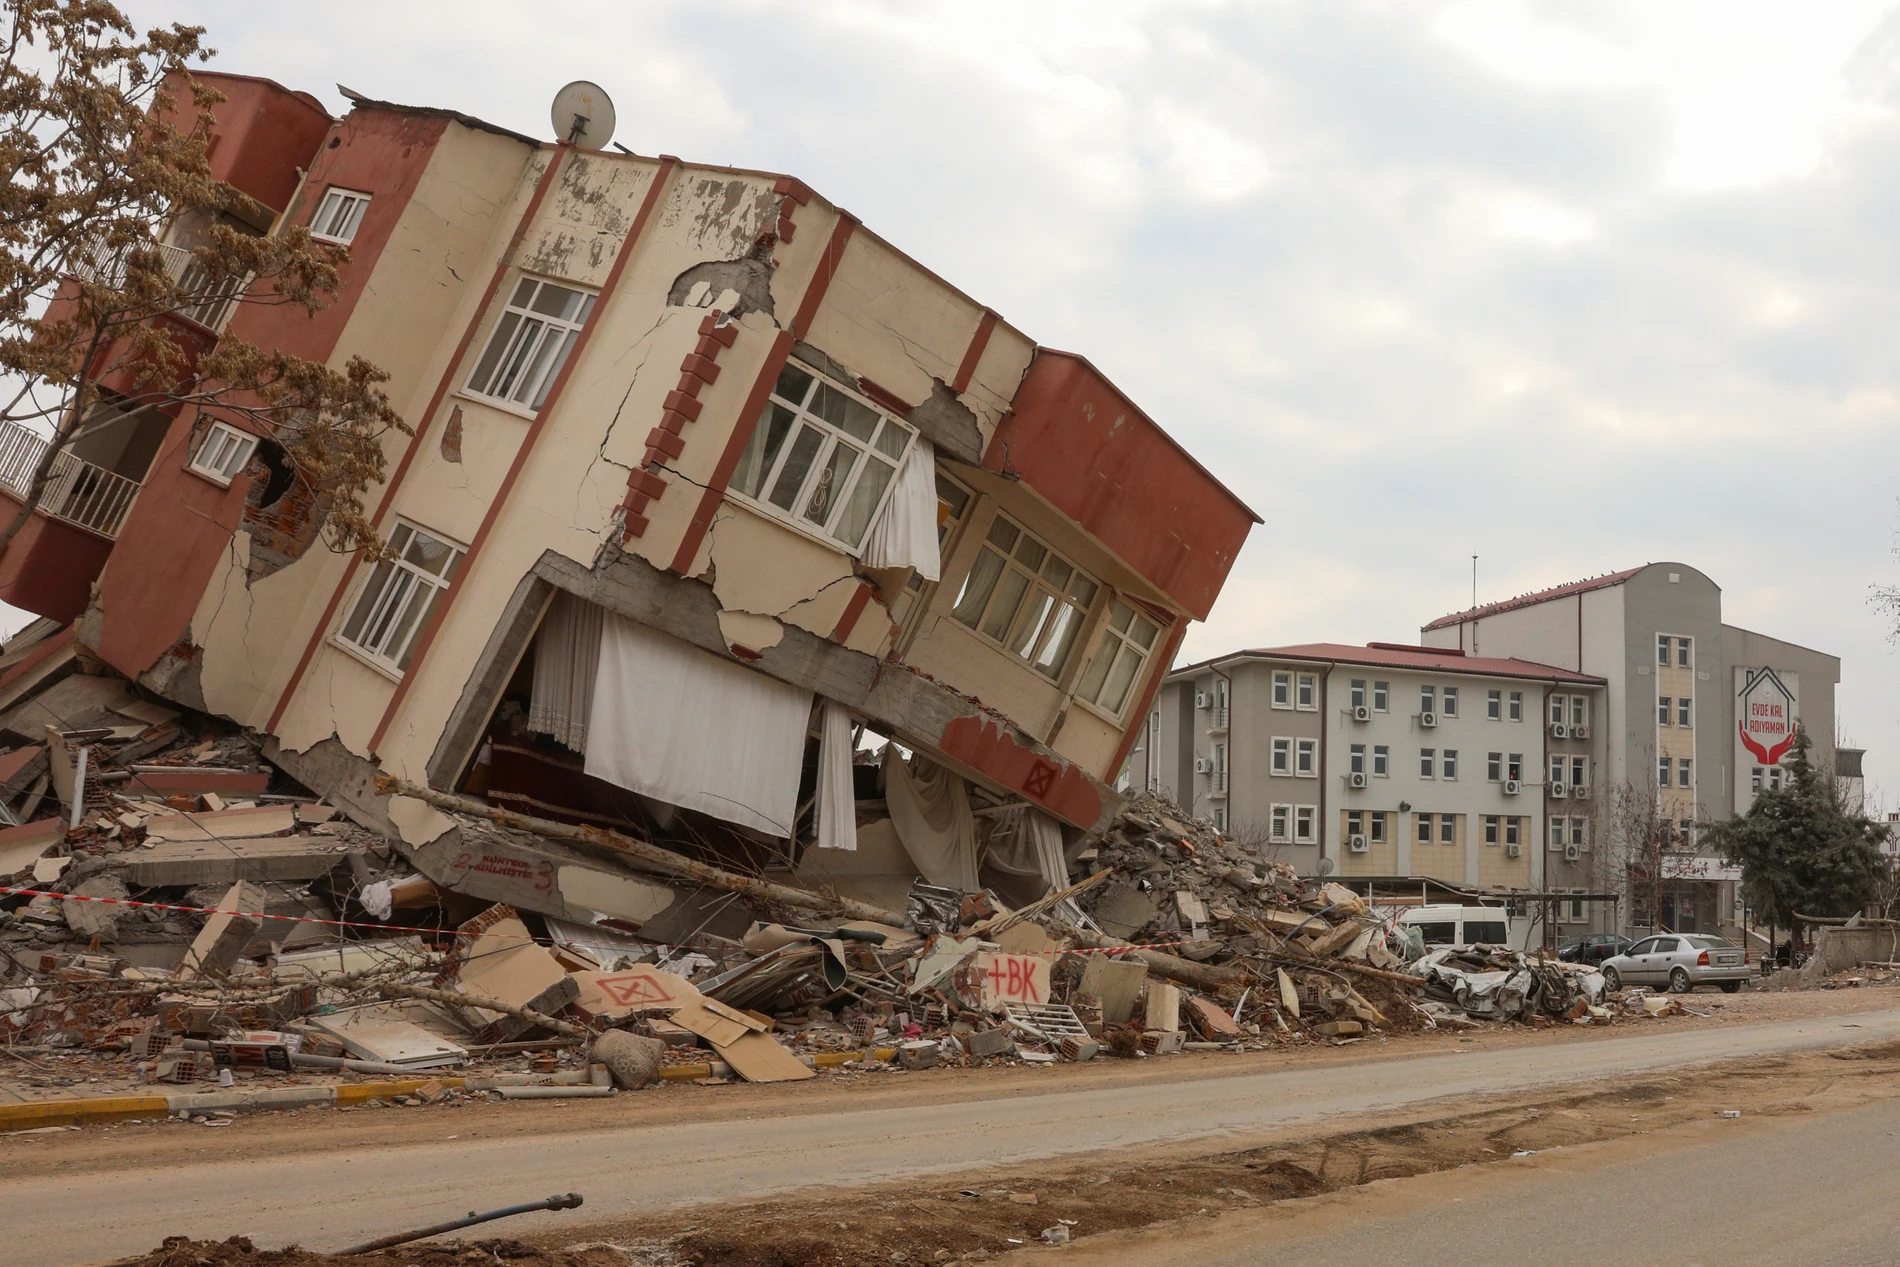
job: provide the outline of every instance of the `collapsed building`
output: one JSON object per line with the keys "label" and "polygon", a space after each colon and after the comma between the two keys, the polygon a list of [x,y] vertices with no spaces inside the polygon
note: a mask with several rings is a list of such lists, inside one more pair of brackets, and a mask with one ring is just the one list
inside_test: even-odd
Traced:
{"label": "collapsed building", "polygon": [[[192,315],[206,341],[229,334],[336,366],[361,353],[390,373],[389,393],[415,434],[389,438],[389,476],[367,504],[392,556],[374,565],[321,547],[324,504],[271,441],[209,411],[130,411],[84,454],[138,485],[114,523],[84,526],[52,499],[0,566],[0,598],[62,621],[98,660],[164,699],[260,733],[272,762],[396,841],[433,881],[564,920],[609,920],[660,940],[744,923],[555,844],[470,844],[440,811],[373,791],[377,773],[564,821],[620,828],[697,856],[866,893],[927,881],[1027,898],[1065,880],[1061,859],[1116,812],[1112,778],[1190,620],[1204,618],[1256,516],[1083,357],[1042,347],[792,177],[540,142],[453,112],[356,98],[344,119],[267,80],[211,74],[223,94],[210,159],[219,174],[290,223],[349,247],[335,304],[316,314],[235,302]],[[857,764],[886,739],[881,766]]]}

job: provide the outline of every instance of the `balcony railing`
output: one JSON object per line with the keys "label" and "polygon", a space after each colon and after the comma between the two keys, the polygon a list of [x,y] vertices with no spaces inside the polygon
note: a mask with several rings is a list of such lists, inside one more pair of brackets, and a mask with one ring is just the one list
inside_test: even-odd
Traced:
{"label": "balcony railing", "polygon": [[1209,730],[1215,732],[1227,730],[1229,726],[1229,708],[1225,706],[1214,706],[1210,711]]}
{"label": "balcony railing", "polygon": [[1216,796],[1224,796],[1228,793],[1229,781],[1229,772],[1225,770],[1216,770],[1209,773],[1209,795]]}
{"label": "balcony railing", "polygon": [[[115,539],[140,488],[139,482],[99,467],[63,451],[54,460],[36,508],[43,513],[110,539]],[[0,485],[24,502],[36,472],[50,441],[14,423],[0,424]]]}
{"label": "balcony railing", "polygon": [[[249,278],[212,279],[190,250],[155,242],[167,275],[192,302],[177,310],[177,315],[215,334],[222,332],[249,283]],[[74,262],[74,273],[83,280],[116,289],[125,283],[127,249],[114,252],[96,248],[77,257]]]}

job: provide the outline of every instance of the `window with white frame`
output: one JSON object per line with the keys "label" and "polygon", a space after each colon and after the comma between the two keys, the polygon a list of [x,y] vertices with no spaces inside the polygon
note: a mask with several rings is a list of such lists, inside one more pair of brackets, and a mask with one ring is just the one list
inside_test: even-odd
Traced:
{"label": "window with white frame", "polygon": [[580,290],[531,277],[522,277],[498,320],[464,390],[518,409],[539,410],[595,305],[597,296]]}
{"label": "window with white frame", "polygon": [[1455,845],[1457,841],[1457,822],[1459,815],[1446,813],[1439,815],[1440,823],[1440,843],[1444,845]]}
{"label": "window with white frame", "polygon": [[311,236],[321,241],[347,245],[352,241],[371,200],[371,195],[334,186],[328,189],[310,225]]}
{"label": "window with white frame", "polygon": [[1581,848],[1587,848],[1588,842],[1588,819],[1580,815],[1571,815],[1569,819],[1569,842]]}
{"label": "window with white frame", "polygon": [[1349,751],[1349,773],[1364,775],[1366,770],[1367,744],[1351,744]]}
{"label": "window with white frame", "polygon": [[1662,787],[1668,787],[1672,785],[1672,758],[1666,755],[1658,757],[1658,784]]}
{"label": "window with white frame", "polygon": [[[780,517],[839,542],[855,553],[894,486],[896,473],[916,435],[912,428],[794,362],[781,369],[728,488]],[[1001,516],[992,527],[989,544],[998,544],[999,524],[1008,544],[980,556],[966,581],[959,606],[979,583],[995,584],[1002,572],[1002,558],[1015,550],[1031,574],[1046,566],[1055,590],[1062,593],[1079,573]],[[1094,595],[1094,584],[1083,579],[1087,592],[1084,608]]]}
{"label": "window with white frame", "polygon": [[1349,811],[1346,815],[1346,828],[1348,836],[1364,835],[1364,813],[1360,811]]}
{"label": "window with white frame", "polygon": [[[1077,687],[1077,697],[1118,719],[1140,679],[1147,659],[1153,651],[1160,626],[1119,599],[1110,599],[1108,614],[1099,644]],[[1216,707],[1224,714],[1228,704],[1226,679],[1215,679]]]}
{"label": "window with white frame", "polygon": [[1762,792],[1764,785],[1764,767],[1752,767],[1751,776],[1751,791],[1755,793]]}
{"label": "window with white frame", "polygon": [[1271,741],[1270,773],[1276,776],[1286,776],[1291,774],[1291,761],[1292,739],[1288,737],[1274,737]]}
{"label": "window with white frame", "polygon": [[1295,773],[1300,777],[1315,777],[1317,773],[1316,755],[1317,740],[1303,738],[1297,740]]}
{"label": "window with white frame", "polygon": [[1692,726],[1692,704],[1691,697],[1678,697],[1677,704],[1677,726],[1686,728]]}
{"label": "window with white frame", "polygon": [[1587,756],[1573,754],[1570,760],[1569,781],[1574,786],[1587,786],[1589,782],[1589,760]]}
{"label": "window with white frame", "polygon": [[1510,781],[1521,781],[1522,777],[1523,759],[1522,754],[1516,753],[1508,753],[1506,760],[1505,780]]}
{"label": "window with white frame", "polygon": [[1457,779],[1458,763],[1458,751],[1451,749],[1442,750],[1440,765],[1440,778],[1447,780],[1453,780]]}
{"label": "window with white frame", "polygon": [[1509,692],[1508,701],[1508,719],[1515,722],[1523,719],[1523,693],[1518,691]]}
{"label": "window with white frame", "polygon": [[1313,843],[1316,838],[1315,829],[1317,818],[1317,807],[1309,805],[1296,806],[1295,817],[1295,843]]}
{"label": "window with white frame", "polygon": [[1495,815],[1483,815],[1482,820],[1483,843],[1488,846],[1495,846],[1500,844],[1500,817]]}
{"label": "window with white frame", "polygon": [[417,636],[445,590],[452,583],[465,551],[421,529],[399,521],[387,540],[390,557],[377,565],[338,634],[339,640],[386,669],[401,673],[408,667]]}
{"label": "window with white frame", "polygon": [[1695,824],[1693,819],[1682,819],[1678,824],[1679,839],[1686,845],[1693,846],[1695,838]]}
{"label": "window with white frame", "polygon": [[1227,812],[1224,804],[1217,804],[1212,807],[1212,815],[1213,825],[1216,831],[1225,831],[1227,824]]}
{"label": "window with white frame", "polygon": [[1659,665],[1667,666],[1670,661],[1670,650],[1671,638],[1667,635],[1658,635],[1657,646],[1657,661]]}
{"label": "window with white frame", "polygon": [[1548,698],[1549,720],[1554,724],[1562,724],[1566,721],[1567,713],[1567,697],[1553,694]]}
{"label": "window with white frame", "polygon": [[1498,690],[1489,690],[1487,694],[1486,707],[1486,715],[1488,720],[1502,720],[1503,712],[1503,705],[1502,692]]}
{"label": "window with white frame", "polygon": [[1273,804],[1270,808],[1269,839],[1272,843],[1287,843],[1290,839],[1292,806],[1288,804]]}
{"label": "window with white frame", "polygon": [[1272,685],[1271,706],[1275,708],[1287,709],[1292,707],[1292,673],[1285,671],[1275,671],[1272,675]]}
{"label": "window with white frame", "polygon": [[1431,845],[1433,838],[1434,814],[1422,811],[1415,814],[1416,826],[1416,840],[1418,844]]}
{"label": "window with white frame", "polygon": [[1566,764],[1566,758],[1561,754],[1551,754],[1549,760],[1549,781],[1554,784],[1559,784],[1565,782]]}
{"label": "window with white frame", "polygon": [[257,445],[256,437],[222,422],[213,422],[189,464],[189,469],[218,484],[228,486],[249,461]]}
{"label": "window with white frame", "polygon": [[1367,682],[1363,679],[1353,679],[1350,683],[1350,706],[1356,709],[1367,706]]}
{"label": "window with white frame", "polygon": [[[1569,902],[1569,922],[1576,923],[1586,922],[1586,903],[1578,897]],[[1587,889],[1577,888],[1570,891],[1576,894],[1586,893]]]}
{"label": "window with white frame", "polygon": [[1373,777],[1389,777],[1389,745],[1374,745],[1372,771]]}
{"label": "window with white frame", "polygon": [[1370,812],[1368,839],[1370,843],[1383,843],[1387,838],[1387,813],[1380,811]]}
{"label": "window with white frame", "polygon": [[1429,685],[1421,685],[1420,690],[1420,712],[1425,713],[1436,713],[1436,687]]}
{"label": "window with white frame", "polygon": [[1680,637],[1676,639],[1677,657],[1677,666],[1687,668],[1692,667],[1692,639],[1685,637]]}
{"label": "window with white frame", "polygon": [[1317,709],[1317,675],[1302,673],[1297,675],[1297,708],[1304,711],[1312,711]]}
{"label": "window with white frame", "polygon": [[1582,726],[1588,722],[1588,709],[1589,701],[1587,696],[1573,694],[1570,698],[1571,712],[1571,722],[1573,726]]}
{"label": "window with white frame", "polygon": [[1658,726],[1667,727],[1671,725],[1672,717],[1672,699],[1668,696],[1658,696]]}
{"label": "window with white frame", "polygon": [[1503,761],[1503,754],[1499,752],[1488,752],[1486,762],[1486,779],[1491,782],[1498,782],[1502,779]]}
{"label": "window with white frame", "polygon": [[1454,686],[1445,686],[1442,691],[1442,714],[1447,717],[1457,717],[1459,706],[1459,688]]}
{"label": "window with white frame", "polygon": [[1768,791],[1781,791],[1783,780],[1783,772],[1781,766],[1768,767]]}
{"label": "window with white frame", "polygon": [[1520,828],[1521,818],[1516,816],[1506,816],[1505,821],[1505,844],[1515,846],[1520,843]]}
{"label": "window with white frame", "polygon": [[1389,682],[1375,681],[1373,685],[1372,702],[1372,711],[1382,713],[1387,712],[1389,707]]}
{"label": "window with white frame", "polygon": [[[1060,677],[1097,591],[1096,583],[1012,521],[999,514],[992,525],[950,613],[955,620],[1006,648],[1051,680]],[[1125,682],[1116,712],[1125,704],[1128,690]]]}
{"label": "window with white frame", "polygon": [[1421,748],[1419,752],[1419,770],[1421,779],[1431,779],[1435,778],[1436,756],[1436,750],[1432,748]]}
{"label": "window with white frame", "polygon": [[1678,780],[1678,786],[1682,788],[1688,788],[1693,786],[1692,771],[1692,760],[1688,758],[1681,758],[1677,764]]}

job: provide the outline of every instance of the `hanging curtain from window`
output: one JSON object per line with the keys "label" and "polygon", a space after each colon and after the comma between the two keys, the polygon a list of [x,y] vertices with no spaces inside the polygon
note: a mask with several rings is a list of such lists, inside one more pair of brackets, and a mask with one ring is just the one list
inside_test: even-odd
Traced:
{"label": "hanging curtain from window", "polygon": [[940,579],[940,558],[938,534],[938,497],[936,485],[934,451],[929,441],[920,436],[916,438],[898,474],[894,488],[882,514],[865,539],[861,557],[865,566],[879,568],[910,567],[928,582]]}
{"label": "hanging curtain from window", "polygon": [[964,779],[918,755],[907,765],[893,743],[885,750],[885,774],[887,803],[897,835],[921,875],[931,883],[970,892],[978,889],[975,824]]}
{"label": "hanging curtain from window", "polygon": [[526,729],[548,735],[572,751],[584,753],[587,749],[588,728],[600,650],[602,608],[564,592],[556,592],[536,635],[532,691]]}
{"label": "hanging curtain from window", "polygon": [[816,795],[817,847],[853,851],[857,850],[856,806],[852,757],[852,720],[847,710],[838,702],[827,699],[823,702],[820,753]]}
{"label": "hanging curtain from window", "polygon": [[648,797],[782,837],[791,835],[813,695],[728,661],[610,612],[603,612],[599,656],[584,772]]}
{"label": "hanging curtain from window", "polygon": [[1025,805],[1001,811],[992,817],[985,863],[1011,875],[1042,878],[1049,886],[1049,891],[1056,891],[1068,886],[1060,824],[1047,814]]}

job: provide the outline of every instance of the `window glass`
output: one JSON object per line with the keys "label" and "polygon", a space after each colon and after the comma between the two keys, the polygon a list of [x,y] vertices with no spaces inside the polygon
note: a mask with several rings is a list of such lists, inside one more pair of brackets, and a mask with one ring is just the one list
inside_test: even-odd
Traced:
{"label": "window glass", "polygon": [[1271,772],[1278,774],[1290,773],[1290,762],[1291,740],[1287,738],[1274,738],[1272,742],[1271,755]]}
{"label": "window glass", "polygon": [[310,225],[312,236],[324,241],[347,245],[353,240],[371,199],[369,194],[332,187],[327,191]]}
{"label": "window glass", "polygon": [[1432,841],[1433,815],[1429,813],[1419,812],[1416,817],[1417,843],[1429,845]]}
{"label": "window glass", "polygon": [[1656,949],[1656,939],[1651,938],[1639,941],[1627,949],[1624,954],[1633,956],[1651,953]]}
{"label": "window glass", "polygon": [[1440,819],[1440,843],[1447,845],[1456,844],[1456,816],[1452,814],[1441,814]]}
{"label": "window glass", "polygon": [[1501,780],[1502,776],[1503,762],[1502,753],[1498,752],[1487,753],[1487,771],[1486,776],[1489,781],[1496,782]]}
{"label": "window glass", "polygon": [[1369,828],[1370,826],[1369,841],[1375,843],[1385,842],[1386,836],[1386,815],[1382,812],[1373,812],[1370,816]]}
{"label": "window glass", "polygon": [[400,672],[408,668],[416,633],[425,626],[431,612],[453,577],[464,552],[424,531],[400,522],[390,535],[388,546],[393,557],[378,563],[339,632],[338,638],[381,666]]}
{"label": "window glass", "polygon": [[1667,727],[1671,724],[1672,711],[1671,706],[1671,698],[1667,696],[1659,696],[1658,703],[1658,725]]}
{"label": "window glass", "polygon": [[1522,755],[1517,753],[1511,753],[1507,755],[1505,777],[1507,781],[1517,781],[1522,779]]}
{"label": "window glass", "polygon": [[1666,635],[1658,635],[1658,664],[1663,665],[1669,664],[1670,638]]}
{"label": "window glass", "polygon": [[1687,697],[1679,697],[1677,703],[1677,724],[1682,727],[1691,727],[1691,699]]}
{"label": "window glass", "polygon": [[1495,690],[1487,691],[1486,712],[1487,720],[1502,720],[1502,692]]}
{"label": "window glass", "polygon": [[1484,815],[1483,820],[1483,840],[1486,845],[1496,845],[1500,843],[1500,826],[1499,817],[1494,815]]}
{"label": "window glass", "polygon": [[1672,758],[1666,755],[1658,758],[1658,777],[1659,785],[1666,787],[1672,784]]}
{"label": "window glass", "polygon": [[1573,725],[1581,726],[1587,722],[1587,698],[1583,696],[1571,696],[1571,720]]}
{"label": "window glass", "polygon": [[[1049,679],[1060,678],[1075,645],[1097,587],[1076,569],[1013,522],[999,515],[991,526],[951,610],[952,618],[998,643]],[[1132,686],[1148,654],[1133,631],[1143,621],[1142,634],[1152,646],[1156,625],[1127,611],[1127,636],[1106,629],[1102,645],[1078,684],[1078,696],[1119,716],[1131,699]]]}
{"label": "window glass", "polygon": [[1457,779],[1458,755],[1457,750],[1448,749],[1442,751],[1441,760],[1441,777],[1448,780],[1453,780]]}
{"label": "window glass", "polygon": [[1473,921],[1467,920],[1464,924],[1464,934],[1467,944],[1501,945],[1508,941],[1507,922],[1500,920],[1489,920]]}
{"label": "window glass", "polygon": [[1679,939],[1672,937],[1657,938],[1652,953],[1664,954],[1677,952],[1680,948]]}
{"label": "window glass", "polygon": [[1349,769],[1351,773],[1365,774],[1366,766],[1366,744],[1352,744],[1349,750]]}
{"label": "window glass", "polygon": [[256,447],[256,438],[222,422],[213,422],[189,465],[192,470],[208,477],[218,484],[228,485],[248,462]]}
{"label": "window glass", "polygon": [[1362,679],[1353,679],[1350,684],[1350,704],[1354,709],[1366,706],[1367,700],[1367,682]]}
{"label": "window glass", "polygon": [[1431,713],[1436,713],[1436,690],[1434,686],[1425,685],[1420,687],[1420,712]]}
{"label": "window glass", "polygon": [[1377,712],[1387,712],[1389,705],[1389,683],[1381,681],[1375,681],[1373,685],[1373,698],[1372,709]]}
{"label": "window glass", "polygon": [[1373,774],[1377,777],[1387,777],[1389,772],[1389,748],[1385,745],[1375,745],[1373,749]]}
{"label": "window glass", "polygon": [[1316,676],[1308,674],[1299,674],[1297,681],[1297,706],[1301,709],[1312,709],[1316,707]]}
{"label": "window glass", "polygon": [[1458,717],[1459,691],[1458,687],[1448,686],[1443,688],[1442,695],[1442,711],[1446,717]]}
{"label": "window glass", "polygon": [[1691,640],[1686,638],[1678,638],[1677,643],[1677,663],[1679,667],[1691,667]]}
{"label": "window glass", "polygon": [[522,278],[497,324],[466,388],[468,392],[517,406],[538,409],[544,402],[556,375],[567,358],[597,300],[594,295],[534,278]]}
{"label": "window glass", "polygon": [[1522,692],[1513,692],[1509,694],[1508,701],[1509,705],[1508,714],[1508,719],[1514,721],[1521,721],[1523,714],[1523,697]]}
{"label": "window glass", "polygon": [[1426,947],[1451,945],[1455,943],[1457,925],[1455,921],[1437,922],[1415,923],[1408,926],[1418,929]]}
{"label": "window glass", "polygon": [[1430,779],[1434,777],[1436,749],[1431,748],[1421,748],[1419,755],[1420,778]]}
{"label": "window glass", "polygon": [[1296,825],[1295,834],[1296,841],[1303,843],[1313,842],[1316,807],[1308,806],[1298,806],[1296,812],[1295,821]]}
{"label": "window glass", "polygon": [[1275,706],[1282,707],[1287,707],[1291,705],[1291,674],[1287,672],[1275,671],[1272,678],[1272,701]]}
{"label": "window glass", "polygon": [[1684,758],[1678,762],[1678,786],[1685,788],[1692,787],[1692,759]]}
{"label": "window glass", "polygon": [[1296,756],[1296,772],[1301,775],[1310,775],[1315,774],[1316,740],[1301,739],[1297,741]]}
{"label": "window glass", "polygon": [[1518,817],[1513,816],[1505,818],[1505,844],[1515,845],[1520,843],[1520,821]]}

